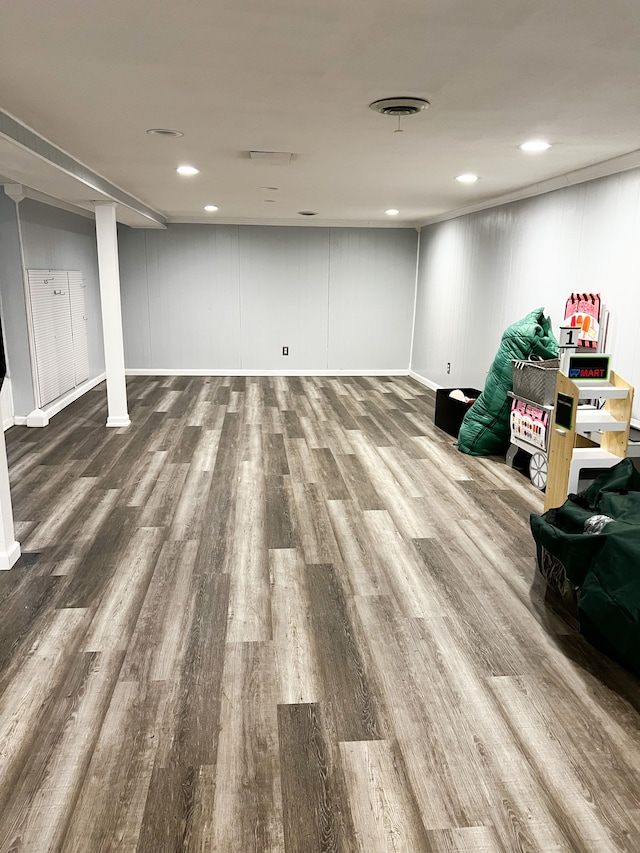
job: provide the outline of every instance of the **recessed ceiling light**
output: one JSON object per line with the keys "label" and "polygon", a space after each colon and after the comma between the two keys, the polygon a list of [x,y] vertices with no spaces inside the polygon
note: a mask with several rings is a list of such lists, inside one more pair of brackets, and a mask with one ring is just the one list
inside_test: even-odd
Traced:
{"label": "recessed ceiling light", "polygon": [[535,153],[542,152],[548,150],[551,146],[551,144],[545,141],[541,140],[530,140],[525,142],[519,146],[521,150],[531,153]]}
{"label": "recessed ceiling light", "polygon": [[464,173],[456,177],[456,180],[462,183],[475,183],[479,179],[477,175],[470,173]]}
{"label": "recessed ceiling light", "polygon": [[279,189],[278,187],[270,186],[264,186],[260,188],[260,189],[264,191],[279,191]]}
{"label": "recessed ceiling light", "polygon": [[198,174],[199,170],[193,166],[189,165],[180,165],[176,170],[180,175],[185,176],[192,176]]}
{"label": "recessed ceiling light", "polygon": [[145,132],[150,135],[155,135],[163,137],[181,137],[184,135],[183,132],[176,130],[164,128],[151,128]]}
{"label": "recessed ceiling light", "polygon": [[274,199],[264,199],[264,202],[267,203],[274,203],[277,201]]}
{"label": "recessed ceiling light", "polygon": [[309,217],[318,215],[318,213],[313,211],[299,211],[298,213],[299,215]]}
{"label": "recessed ceiling light", "polygon": [[386,215],[390,216],[394,216],[398,215],[400,211],[398,209],[390,208],[385,211]]}
{"label": "recessed ceiling light", "polygon": [[208,212],[215,212],[219,210],[219,208],[215,205],[209,204],[204,206],[204,210]]}

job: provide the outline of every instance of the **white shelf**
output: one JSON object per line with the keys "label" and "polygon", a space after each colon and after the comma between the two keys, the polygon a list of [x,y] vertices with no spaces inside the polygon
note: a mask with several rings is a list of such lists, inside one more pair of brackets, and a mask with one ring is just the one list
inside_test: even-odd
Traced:
{"label": "white shelf", "polygon": [[599,409],[578,407],[576,414],[576,428],[579,432],[588,431],[603,431],[612,432],[619,431],[621,432],[626,430],[628,425],[626,421],[617,421],[606,409]]}
{"label": "white shelf", "polygon": [[595,398],[606,399],[623,399],[627,397],[629,392],[627,388],[614,386],[610,383],[601,383],[589,381],[575,381],[575,385],[579,388],[579,399],[591,399]]}
{"label": "white shelf", "polygon": [[612,467],[621,461],[620,457],[598,447],[593,448],[574,448],[570,466],[568,482],[568,494],[575,493],[578,491],[581,470],[586,469],[603,469]]}
{"label": "white shelf", "polygon": [[587,448],[574,448],[572,458],[572,462],[578,463],[583,467],[589,467],[589,463],[594,463],[591,467],[600,467],[598,464],[608,463],[615,464],[621,461],[620,457],[599,447],[589,447]]}

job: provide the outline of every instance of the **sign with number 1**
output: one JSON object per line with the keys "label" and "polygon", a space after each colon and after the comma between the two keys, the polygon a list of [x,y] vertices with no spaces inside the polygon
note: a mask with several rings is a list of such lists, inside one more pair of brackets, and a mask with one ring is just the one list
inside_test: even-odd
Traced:
{"label": "sign with number 1", "polygon": [[561,326],[559,330],[559,346],[561,349],[574,348],[578,347],[579,336],[580,328],[573,326]]}

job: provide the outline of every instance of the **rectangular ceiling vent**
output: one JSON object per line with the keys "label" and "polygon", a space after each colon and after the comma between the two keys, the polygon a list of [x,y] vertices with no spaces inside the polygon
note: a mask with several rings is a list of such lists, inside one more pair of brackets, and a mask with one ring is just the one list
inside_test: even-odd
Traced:
{"label": "rectangular ceiling vent", "polygon": [[279,166],[283,166],[290,165],[293,158],[293,154],[289,152],[257,151],[250,151],[249,153],[250,159],[259,164]]}

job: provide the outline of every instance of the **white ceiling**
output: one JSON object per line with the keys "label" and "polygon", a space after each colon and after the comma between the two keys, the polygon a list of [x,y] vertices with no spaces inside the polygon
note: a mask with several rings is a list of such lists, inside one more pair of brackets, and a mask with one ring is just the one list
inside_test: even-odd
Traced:
{"label": "white ceiling", "polygon": [[[297,211],[319,211],[312,224],[416,225],[466,210],[640,164],[640,3],[636,0],[392,0],[108,0],[58,0],[54,3],[23,0],[2,5],[0,39],[0,107],[116,186],[172,221],[255,222],[309,224]],[[76,180],[6,139],[0,146],[0,175],[85,208],[93,195]],[[397,121],[367,109],[370,102],[390,95],[428,98],[431,109],[402,121],[403,133],[394,133]],[[248,158],[249,150],[288,151],[296,155],[289,166],[258,165]],[[544,137],[554,144],[546,154],[526,155],[517,146],[530,137]],[[176,128],[185,134],[178,140],[146,135],[154,127]],[[201,169],[195,178],[180,178],[174,168],[185,161]],[[482,178],[473,186],[458,184],[454,176],[471,170]],[[144,219],[123,211],[121,218],[142,226]],[[202,211],[207,202],[220,206],[215,216]],[[393,221],[383,212],[391,206],[401,210]]]}

